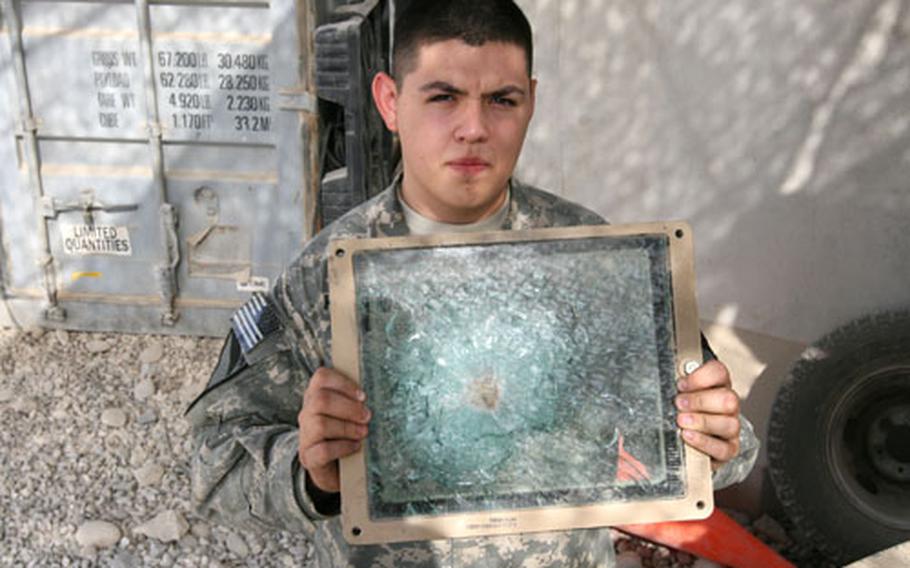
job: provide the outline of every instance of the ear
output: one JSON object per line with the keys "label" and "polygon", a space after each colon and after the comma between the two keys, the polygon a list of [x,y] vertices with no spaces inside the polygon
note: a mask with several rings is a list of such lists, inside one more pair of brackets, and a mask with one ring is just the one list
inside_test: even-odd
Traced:
{"label": "ear", "polygon": [[394,79],[386,73],[380,72],[375,75],[372,84],[372,94],[374,103],[386,126],[392,132],[397,132],[397,103],[398,97],[397,86]]}
{"label": "ear", "polygon": [[538,82],[536,78],[531,78],[530,83],[530,98],[529,96],[530,103],[531,117],[533,117],[534,112],[536,105],[536,90]]}

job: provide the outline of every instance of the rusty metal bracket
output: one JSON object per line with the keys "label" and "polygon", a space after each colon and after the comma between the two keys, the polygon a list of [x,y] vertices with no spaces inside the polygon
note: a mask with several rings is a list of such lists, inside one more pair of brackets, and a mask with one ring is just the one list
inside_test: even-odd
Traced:
{"label": "rusty metal bracket", "polygon": [[180,261],[179,243],[177,230],[178,224],[178,218],[176,208],[170,204],[161,205],[160,214],[163,246],[167,256],[167,263],[157,266],[157,272],[160,294],[164,310],[161,316],[161,324],[170,327],[175,325],[179,319],[179,314],[176,310],[177,282],[177,267]]}
{"label": "rusty metal bracket", "polygon": [[289,111],[297,111],[315,115],[318,110],[318,106],[317,97],[313,94],[302,90],[292,89],[286,89],[278,92],[279,99],[278,104],[279,109]]}

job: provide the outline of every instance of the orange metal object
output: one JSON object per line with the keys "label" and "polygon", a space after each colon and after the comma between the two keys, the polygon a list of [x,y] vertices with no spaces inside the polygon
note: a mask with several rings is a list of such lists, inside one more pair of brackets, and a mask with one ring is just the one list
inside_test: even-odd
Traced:
{"label": "orange metal object", "polygon": [[714,512],[706,519],[698,521],[682,521],[635,525],[623,525],[616,528],[628,534],[680,550],[734,568],[795,568],[795,566],[754,536],[723,512],[715,508]]}

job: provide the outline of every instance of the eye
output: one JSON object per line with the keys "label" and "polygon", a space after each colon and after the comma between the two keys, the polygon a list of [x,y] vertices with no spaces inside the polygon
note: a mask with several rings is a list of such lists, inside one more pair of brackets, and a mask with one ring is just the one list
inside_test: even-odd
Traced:
{"label": "eye", "polygon": [[454,100],[454,97],[450,94],[441,93],[431,96],[427,101],[432,103],[436,102],[448,102]]}
{"label": "eye", "polygon": [[491,98],[492,103],[497,106],[509,107],[513,107],[517,106],[517,102],[513,99],[507,96],[500,96],[496,95]]}

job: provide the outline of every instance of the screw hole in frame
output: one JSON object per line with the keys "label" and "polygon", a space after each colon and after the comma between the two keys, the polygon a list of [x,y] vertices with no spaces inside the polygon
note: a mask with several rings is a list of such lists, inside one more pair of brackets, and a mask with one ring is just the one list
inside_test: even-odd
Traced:
{"label": "screw hole in frame", "polygon": [[359,537],[362,533],[362,529],[359,527],[355,527],[352,529],[352,533],[355,537]]}
{"label": "screw hole in frame", "polygon": [[704,501],[697,501],[696,504],[696,508],[699,510],[704,510],[706,507],[706,505]]}
{"label": "screw hole in frame", "polygon": [[343,249],[337,249],[334,255],[338,258],[344,258],[346,255],[346,251]]}
{"label": "screw hole in frame", "polygon": [[681,229],[677,229],[675,232],[675,236],[679,239],[681,239],[683,238],[685,234],[683,230]]}

